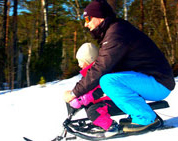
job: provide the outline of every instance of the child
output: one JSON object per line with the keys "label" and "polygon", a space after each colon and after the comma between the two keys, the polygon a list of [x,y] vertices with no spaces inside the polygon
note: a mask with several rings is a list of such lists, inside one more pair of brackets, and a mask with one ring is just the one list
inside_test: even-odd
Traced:
{"label": "child", "polygon": [[[83,69],[80,72],[84,78],[86,76],[88,69],[90,69],[94,63],[94,62],[98,55],[98,50],[96,46],[94,44],[90,43],[84,43],[79,49],[77,52],[76,57],[78,61],[79,67]],[[103,93],[99,85],[98,86],[84,95],[79,97],[80,98],[75,98],[74,100],[70,102],[70,104],[73,108],[77,108],[77,109],[81,107],[81,105],[87,106],[88,105],[92,102],[93,103],[97,102],[94,100],[96,100],[103,96]],[[95,90],[95,96],[93,93]],[[108,96],[107,99],[109,99]]]}
{"label": "child", "polygon": [[[110,99],[109,97],[103,95],[103,91],[102,91],[100,86],[98,85],[97,87],[85,94],[81,96],[70,101],[70,106],[74,108],[80,108],[83,104],[86,108],[86,110],[88,118],[92,121],[94,125],[102,127],[103,129],[109,131],[112,127],[112,131],[115,125],[113,121],[110,117],[110,114],[114,113],[118,109],[115,105]],[[78,58],[79,67],[83,68],[82,69],[80,72],[84,78],[87,74],[87,71],[95,64],[94,60],[95,61],[98,55],[98,50],[96,46],[94,44],[90,43],[84,43],[79,49],[76,55],[77,60]]]}

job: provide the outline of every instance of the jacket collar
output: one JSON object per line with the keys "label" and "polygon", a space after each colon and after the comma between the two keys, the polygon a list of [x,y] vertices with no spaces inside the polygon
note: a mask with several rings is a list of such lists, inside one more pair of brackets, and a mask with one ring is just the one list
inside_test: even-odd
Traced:
{"label": "jacket collar", "polygon": [[107,17],[108,18],[104,18],[106,19],[97,27],[91,31],[90,31],[93,38],[98,40],[98,43],[100,43],[104,37],[106,32],[112,22],[113,23],[116,19],[115,18]]}
{"label": "jacket collar", "polygon": [[81,73],[83,77],[84,76],[85,77],[87,73],[88,69],[90,69],[94,63],[93,61],[92,63],[80,71],[80,75]]}

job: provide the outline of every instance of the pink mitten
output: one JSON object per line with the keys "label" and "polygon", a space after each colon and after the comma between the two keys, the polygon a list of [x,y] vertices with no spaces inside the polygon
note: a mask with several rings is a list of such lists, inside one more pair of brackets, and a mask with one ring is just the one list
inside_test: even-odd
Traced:
{"label": "pink mitten", "polygon": [[79,98],[76,98],[74,99],[70,102],[70,106],[76,109],[79,109],[80,108],[82,103],[77,99]]}
{"label": "pink mitten", "polygon": [[93,94],[92,96],[93,91],[92,91],[88,92],[88,93],[84,95],[79,97],[81,103],[85,106],[86,106],[90,103],[94,101]]}
{"label": "pink mitten", "polygon": [[70,106],[76,109],[82,108],[81,107],[82,105],[86,106],[90,103],[95,101],[94,100],[92,93],[93,93],[93,90],[89,91],[86,95],[85,93],[83,96],[81,96],[78,98],[73,99],[70,103]]}

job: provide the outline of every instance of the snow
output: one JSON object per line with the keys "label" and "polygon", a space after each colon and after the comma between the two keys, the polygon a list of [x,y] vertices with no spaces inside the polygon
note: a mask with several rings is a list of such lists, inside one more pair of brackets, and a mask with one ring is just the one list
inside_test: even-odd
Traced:
{"label": "snow", "polygon": [[[23,137],[29,138],[34,141],[50,141],[60,134],[63,129],[62,123],[67,117],[67,112],[66,105],[63,99],[63,92],[66,90],[71,90],[75,85],[78,80],[82,78],[80,74],[69,79],[47,83],[45,87],[40,86],[42,85],[37,85],[21,89],[17,89],[12,91],[0,91],[0,141],[24,141]],[[153,140],[158,139],[164,141],[171,138],[172,141],[177,140],[178,134],[178,114],[177,110],[178,104],[178,77],[176,77],[176,87],[166,99],[170,106],[170,108],[162,109],[155,111],[165,120],[167,120],[166,124],[175,126],[176,128],[152,132],[143,135],[131,136],[126,138],[122,138],[122,141],[133,141],[134,139],[138,141],[149,140]],[[74,117],[77,118],[86,117],[86,113],[82,110]],[[118,121],[122,116],[112,117]],[[82,141],[85,139],[77,138],[78,141]],[[114,140],[119,140],[117,139],[111,139]]]}

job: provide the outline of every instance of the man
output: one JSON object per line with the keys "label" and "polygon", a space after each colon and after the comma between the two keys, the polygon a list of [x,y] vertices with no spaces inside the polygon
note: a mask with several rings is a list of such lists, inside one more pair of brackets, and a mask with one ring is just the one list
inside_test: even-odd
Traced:
{"label": "man", "polygon": [[84,11],[85,23],[85,27],[89,28],[92,35],[98,42],[100,44],[99,55],[96,60],[95,63],[88,72],[85,78],[82,78],[76,85],[72,91],[65,94],[65,98],[66,102],[70,102],[73,98],[78,97],[97,86],[99,83],[104,93],[111,98],[111,99],[122,111],[131,116],[132,121],[124,125],[123,130],[125,132],[135,132],[153,128],[159,127],[160,123],[159,119],[155,113],[148,105],[145,100],[157,101],[166,98],[174,88],[175,83],[171,67],[164,56],[155,44],[151,39],[128,22],[122,19],[117,19],[115,14],[112,10],[108,3],[104,0],[94,0],[86,7]]}

